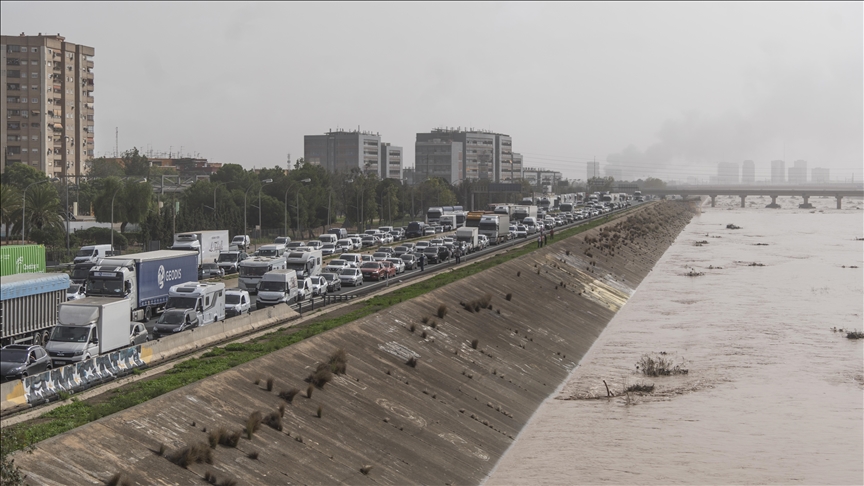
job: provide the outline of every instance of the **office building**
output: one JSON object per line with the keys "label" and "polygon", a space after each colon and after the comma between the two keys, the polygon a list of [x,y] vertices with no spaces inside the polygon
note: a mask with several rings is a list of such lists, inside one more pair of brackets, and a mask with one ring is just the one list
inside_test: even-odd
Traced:
{"label": "office building", "polygon": [[523,179],[533,186],[536,187],[545,192],[554,192],[553,188],[562,180],[563,174],[560,172],[550,170],[542,168],[525,168],[523,172]]}
{"label": "office building", "polygon": [[381,173],[378,177],[382,179],[388,178],[398,180],[403,180],[402,171],[403,147],[393,146],[389,143],[382,143],[380,149],[381,162],[380,163]]}
{"label": "office building", "polygon": [[788,182],[791,184],[805,184],[807,181],[807,162],[803,160],[796,160],[793,165],[793,167],[788,168]]}
{"label": "office building", "polygon": [[730,162],[720,162],[718,165],[716,183],[726,185],[739,184],[739,179],[738,164]]}
{"label": "office building", "polygon": [[741,178],[741,182],[745,184],[751,184],[755,183],[755,165],[754,161],[750,160],[745,160],[742,165]]}
{"label": "office building", "polygon": [[1,173],[9,164],[24,163],[51,177],[76,177],[87,174],[87,163],[94,155],[94,81],[93,66],[94,48],[67,42],[60,34],[27,36],[23,34],[16,36],[0,36],[0,49],[3,68],[0,83],[0,103],[7,116],[6,122],[0,126],[0,141],[2,148]]}
{"label": "office building", "polygon": [[813,168],[811,172],[811,181],[814,183],[829,183],[830,179],[829,169],[821,168]]}
{"label": "office building", "polygon": [[[427,133],[417,133],[415,145],[415,167],[417,176],[422,178],[425,173],[438,174],[437,177],[444,177],[452,184],[457,184],[463,180],[487,179],[496,182],[504,181],[511,175],[521,171],[521,162],[517,165],[512,148],[512,138],[508,135],[486,131],[466,130],[459,128],[439,128]],[[459,153],[439,154],[439,157],[430,157],[430,143],[441,149],[448,146],[450,151],[459,149]],[[426,167],[427,160],[437,165],[435,167]],[[450,167],[442,166],[447,160],[451,163]]]}
{"label": "office building", "polygon": [[369,132],[337,130],[328,132],[322,135],[304,135],[304,160],[310,163],[324,167],[329,173],[344,172],[350,172],[356,169],[368,175],[382,176],[380,165],[381,136],[376,133]]}
{"label": "office building", "polygon": [[447,139],[432,138],[427,140],[416,140],[415,145],[415,167],[413,173],[413,182],[418,184],[430,178],[442,178],[452,185],[461,182],[464,167],[463,160],[463,143]]}
{"label": "office building", "polygon": [[786,174],[785,167],[785,162],[782,160],[775,160],[771,162],[771,183],[784,183]]}

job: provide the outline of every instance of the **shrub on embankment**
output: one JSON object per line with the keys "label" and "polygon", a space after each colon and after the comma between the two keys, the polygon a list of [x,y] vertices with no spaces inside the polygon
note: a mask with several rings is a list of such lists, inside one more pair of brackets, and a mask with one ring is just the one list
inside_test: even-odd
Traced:
{"label": "shrub on embankment", "polygon": [[[136,408],[104,419],[105,425],[95,433],[110,434],[128,420],[146,418],[154,440],[194,443],[203,437],[200,429],[181,426],[193,422],[209,427],[243,428],[251,410],[272,410],[285,400],[252,384],[255,376],[276,376],[284,387],[298,386],[336,348],[344,349],[353,361],[348,374],[334,376],[327,386],[287,407],[281,431],[270,428],[259,429],[254,438],[273,445],[259,451],[258,461],[272,471],[278,470],[298,482],[329,482],[335,474],[350,483],[358,465],[374,462],[375,472],[394,482],[445,482],[444,474],[479,482],[541,402],[566,377],[567,371],[592,344],[614,313],[607,303],[580,295],[578,291],[586,281],[604,282],[585,273],[581,237],[565,240],[559,237],[549,246],[450,285],[440,286],[422,297],[396,304],[364,319],[265,356]],[[636,285],[660,256],[674,238],[672,226],[664,236],[633,240],[641,249],[623,248],[597,266],[621,269],[631,287]],[[417,334],[394,331],[443,304],[450,308],[444,330],[426,329],[430,337],[421,340]],[[247,469],[232,457],[244,457],[243,440],[237,451],[220,449],[217,454],[230,454],[240,484],[262,482],[256,468]],[[46,458],[60,441],[45,441],[34,455],[17,455],[26,467],[51,463]],[[177,468],[165,479],[160,471],[140,470],[144,482],[190,482],[192,478]],[[482,299],[488,292],[496,310],[468,311],[457,305],[460,300]],[[314,463],[327,450],[337,459],[328,463],[327,471],[295,466]],[[93,454],[113,463],[120,454],[108,453],[121,439],[100,441],[106,452]],[[213,354],[214,358],[250,352],[248,347],[231,345]],[[420,367],[405,366],[408,351],[419,356]],[[321,420],[308,421],[320,407],[327,409]],[[523,272],[520,278],[512,276],[537,264],[542,273]],[[91,426],[71,434],[94,433]],[[139,474],[140,465],[122,468]],[[568,284],[555,293],[554,286],[562,282]],[[478,338],[477,350],[466,344]],[[79,464],[81,471],[95,464]]]}

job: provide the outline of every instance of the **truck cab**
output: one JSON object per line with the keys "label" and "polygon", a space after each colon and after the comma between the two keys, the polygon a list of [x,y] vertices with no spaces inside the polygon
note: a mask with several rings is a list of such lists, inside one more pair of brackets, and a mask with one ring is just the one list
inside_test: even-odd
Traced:
{"label": "truck cab", "polygon": [[258,284],[264,274],[270,271],[280,269],[285,269],[287,265],[285,255],[277,258],[259,257],[259,256],[248,258],[240,263],[240,268],[238,282],[239,288],[254,294],[257,290]]}
{"label": "truck cab", "polygon": [[246,253],[238,250],[239,251],[224,251],[220,252],[217,262],[218,266],[223,270],[226,275],[230,273],[239,273],[240,262],[249,257]]}
{"label": "truck cab", "polygon": [[169,290],[169,295],[166,309],[194,309],[198,318],[199,326],[226,319],[225,302],[225,284],[220,282],[212,283],[188,282],[173,286]]}
{"label": "truck cab", "polygon": [[58,315],[58,323],[52,330],[45,348],[55,367],[82,361],[128,346],[130,325],[129,313],[130,303],[125,299],[119,300],[100,298],[86,298],[61,304]]}

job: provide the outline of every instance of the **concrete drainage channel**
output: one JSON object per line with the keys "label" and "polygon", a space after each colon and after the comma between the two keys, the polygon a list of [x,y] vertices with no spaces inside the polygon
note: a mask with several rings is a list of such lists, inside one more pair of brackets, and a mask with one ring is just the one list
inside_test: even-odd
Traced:
{"label": "concrete drainage channel", "polygon": [[[35,418],[68,402],[64,398],[74,393],[77,399],[85,400],[127,384],[165,372],[180,361],[199,357],[215,346],[248,341],[272,332],[272,328],[290,322],[292,327],[341,308],[363,295],[360,301],[425,280],[444,271],[483,261],[508,251],[534,243],[534,238],[527,238],[522,243],[517,240],[492,247],[482,254],[465,256],[462,263],[450,262],[428,271],[394,279],[397,283],[391,285],[390,278],[350,294],[328,295],[295,304],[289,307],[277,307],[227,320],[126,350],[128,355],[133,351],[136,356],[129,358],[126,366],[120,366],[119,372],[105,373],[97,380],[87,379],[88,372],[62,368],[14,382],[5,383],[0,386],[0,403],[1,427],[9,426]],[[599,216],[565,226],[558,231],[563,231],[604,218]],[[643,205],[619,212],[609,219],[616,219]],[[313,317],[307,314],[319,310]],[[133,374],[133,369],[144,370]]]}

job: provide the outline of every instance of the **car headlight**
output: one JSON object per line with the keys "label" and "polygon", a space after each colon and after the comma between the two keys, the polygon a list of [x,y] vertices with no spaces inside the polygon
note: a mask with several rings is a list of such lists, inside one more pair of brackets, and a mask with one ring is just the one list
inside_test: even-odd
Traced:
{"label": "car headlight", "polygon": [[172,332],[180,332],[184,330],[185,329],[185,325],[182,325],[172,329]]}

